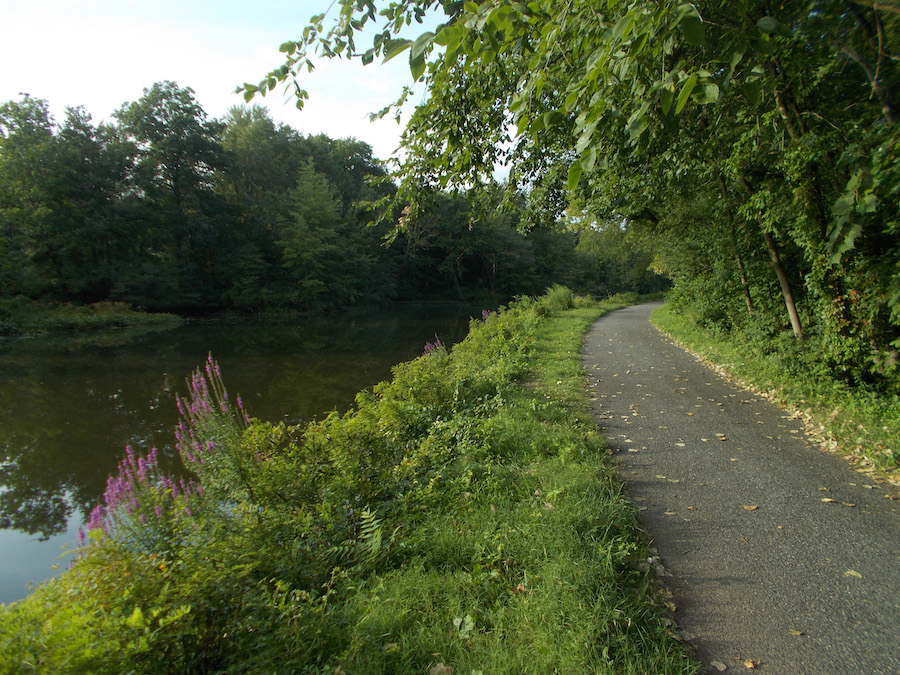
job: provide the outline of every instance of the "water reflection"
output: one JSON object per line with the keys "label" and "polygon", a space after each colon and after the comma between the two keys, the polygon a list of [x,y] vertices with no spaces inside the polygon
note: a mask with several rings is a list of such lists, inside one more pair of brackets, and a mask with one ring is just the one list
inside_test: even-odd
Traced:
{"label": "water reflection", "polygon": [[[334,409],[347,410],[357,392],[389,377],[391,365],[421,354],[424,343],[438,334],[447,345],[465,336],[470,315],[480,316],[481,307],[421,306],[370,316],[310,319],[274,323],[194,324],[164,332],[84,338],[76,340],[30,339],[0,344],[0,527],[44,539],[67,531],[94,507],[102,494],[107,476],[113,473],[127,443],[141,453],[158,446],[168,470],[179,471],[172,445],[172,431],[178,419],[173,396],[185,393],[184,379],[212,353],[220,364],[230,393],[241,394],[251,414],[262,419],[296,421],[312,419]],[[59,543],[47,542],[53,546],[52,558],[59,554]],[[4,555],[16,555],[9,550],[4,536]]]}

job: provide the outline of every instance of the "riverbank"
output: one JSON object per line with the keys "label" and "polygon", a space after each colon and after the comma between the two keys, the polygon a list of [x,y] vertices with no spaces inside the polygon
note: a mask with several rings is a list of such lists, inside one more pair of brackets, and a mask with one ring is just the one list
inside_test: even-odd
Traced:
{"label": "riverbank", "polygon": [[172,314],[139,312],[126,303],[105,302],[88,305],[74,305],[70,303],[37,302],[23,297],[0,301],[0,336],[16,337],[30,335],[41,335],[138,327],[163,329],[180,325],[184,319]]}
{"label": "riverbank", "polygon": [[518,673],[694,673],[680,644],[671,636],[632,509],[608,463],[604,443],[590,415],[578,354],[585,330],[599,315],[628,303],[576,301],[566,289],[555,289],[539,300],[523,300],[472,323],[468,338],[450,350],[433,343],[427,355],[394,368],[394,378],[357,397],[356,409],[301,428],[243,421],[241,408],[219,407],[214,363],[205,390],[199,379],[184,422],[198,444],[181,443],[181,452],[203,483],[166,491],[152,467],[123,466],[86,546],[74,568],[24,600],[0,610],[0,627],[10,639],[0,645],[0,660],[11,673],[30,663],[43,670],[110,672],[166,666],[175,671]]}
{"label": "riverbank", "polygon": [[815,367],[816,354],[805,354],[811,347],[780,346],[764,351],[735,337],[719,334],[714,335],[682,315],[676,314],[665,304],[650,317],[654,325],[722,374],[788,410],[802,422],[807,433],[825,449],[842,454],[858,469],[875,475],[896,485],[900,485],[900,400],[897,395],[881,393],[859,386],[853,387],[828,375],[827,369]]}

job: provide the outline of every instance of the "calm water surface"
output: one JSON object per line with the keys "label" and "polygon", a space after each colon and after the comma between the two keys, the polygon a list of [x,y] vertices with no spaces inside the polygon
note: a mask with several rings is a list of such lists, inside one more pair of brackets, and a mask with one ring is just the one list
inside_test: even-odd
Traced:
{"label": "calm water surface", "polygon": [[480,316],[482,308],[431,305],[389,310],[373,316],[257,323],[211,323],[187,325],[170,331],[67,338],[0,341],[0,602],[8,603],[25,596],[29,582],[38,582],[54,573],[53,566],[66,567],[63,546],[74,544],[79,525],[103,494],[107,475],[114,473],[127,443],[142,453],[157,446],[173,471],[179,468],[172,446],[172,432],[178,420],[173,396],[186,394],[184,379],[212,353],[221,366],[225,383],[232,396],[240,393],[251,415],[264,420],[298,422],[349,409],[357,392],[389,377],[391,366],[421,354],[425,341],[433,341],[436,333],[448,346],[466,335],[470,315]]}

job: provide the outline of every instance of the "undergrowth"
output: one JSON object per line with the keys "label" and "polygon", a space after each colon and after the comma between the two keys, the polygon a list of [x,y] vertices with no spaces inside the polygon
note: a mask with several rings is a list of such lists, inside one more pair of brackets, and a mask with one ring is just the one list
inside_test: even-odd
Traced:
{"label": "undergrowth", "polygon": [[607,461],[604,443],[591,417],[577,353],[588,324],[632,298],[593,303],[558,287],[539,300],[525,298],[471,323],[469,336],[451,350],[435,344],[422,357],[395,367],[394,378],[358,395],[355,410],[298,428],[249,419],[241,401],[229,397],[213,359],[191,379],[189,396],[181,400],[177,448],[196,480],[177,486],[158,472],[154,459],[127,454],[96,512],[73,567],[22,601],[0,609],[0,672],[316,673],[693,673],[696,669],[666,626],[633,511]]}
{"label": "undergrowth", "polygon": [[858,384],[852,385],[837,377],[823,363],[824,355],[813,340],[801,344],[792,339],[762,342],[751,335],[714,333],[692,321],[689,314],[677,314],[665,305],[654,312],[651,319],[656,326],[702,357],[722,366],[728,374],[771,398],[778,403],[796,410],[806,419],[808,429],[828,448],[842,452],[859,468],[873,471],[893,481],[900,479],[900,396]]}

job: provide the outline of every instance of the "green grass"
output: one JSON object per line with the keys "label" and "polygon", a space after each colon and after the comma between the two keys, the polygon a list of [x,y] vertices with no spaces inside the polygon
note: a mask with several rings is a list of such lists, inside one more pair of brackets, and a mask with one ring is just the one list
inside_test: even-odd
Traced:
{"label": "green grass", "polygon": [[777,403],[794,410],[805,419],[808,430],[824,447],[841,452],[856,466],[894,482],[900,480],[900,400],[897,396],[851,386],[828,375],[826,369],[816,369],[816,355],[807,353],[814,345],[798,346],[793,342],[762,351],[738,337],[711,333],[684,316],[674,313],[667,304],[652,314],[651,320],[657,327],[706,360],[720,366],[731,377],[767,396]]}
{"label": "green grass", "polygon": [[125,303],[113,302],[105,302],[88,305],[75,305],[67,303],[38,302],[19,297],[0,301],[0,336],[39,335],[69,332],[92,331],[137,327],[172,327],[181,323],[181,318],[171,314],[157,313],[153,314],[137,311]]}
{"label": "green grass", "polygon": [[[243,432],[214,411],[192,426],[197,434],[231,428],[202,470],[206,497],[191,499],[192,516],[178,539],[152,538],[154,550],[100,535],[75,567],[22,602],[0,610],[0,666],[2,672],[128,672],[412,673],[636,673],[696,673],[696,666],[671,631],[632,508],[608,459],[604,440],[592,418],[578,353],[587,327],[604,313],[627,304],[627,299],[596,304],[557,287],[541,299],[522,299],[483,322],[473,320],[468,337],[449,352],[441,350],[396,367],[393,378],[358,396],[356,410],[299,428],[253,423]],[[63,606],[65,621],[54,619]]]}
{"label": "green grass", "polygon": [[[352,601],[356,650],[341,665],[349,672],[425,672],[443,663],[458,673],[682,673],[694,671],[680,645],[668,633],[658,607],[654,581],[640,564],[648,555],[636,530],[634,513],[606,460],[605,444],[591,418],[578,355],[586,328],[603,314],[622,305],[611,302],[548,315],[537,329],[524,387],[518,385],[504,395],[504,405],[478,423],[479,439],[490,447],[493,458],[477,467],[482,479],[454,490],[449,479],[417,538],[421,544],[409,564],[385,574],[372,576]],[[475,456],[466,457],[456,475],[476,469]]]}

